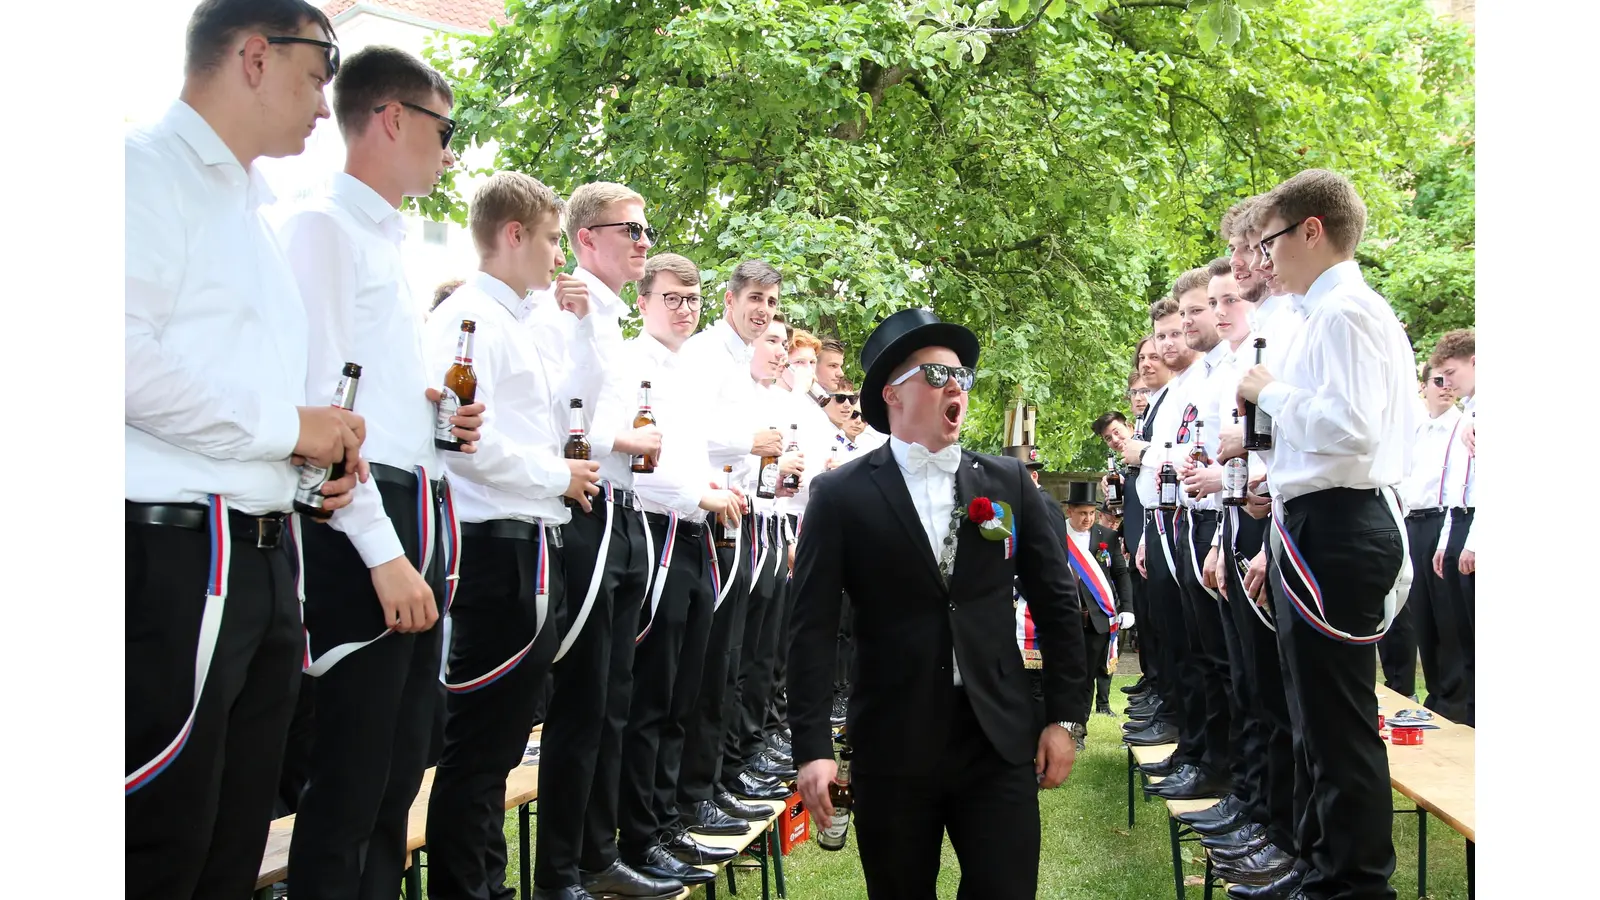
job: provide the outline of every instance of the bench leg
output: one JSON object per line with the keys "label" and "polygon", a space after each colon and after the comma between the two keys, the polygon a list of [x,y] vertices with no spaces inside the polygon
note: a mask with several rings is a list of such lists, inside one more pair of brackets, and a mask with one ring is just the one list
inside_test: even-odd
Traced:
{"label": "bench leg", "polygon": [[1427,865],[1427,836],[1428,820],[1426,810],[1418,807],[1418,896],[1419,900],[1426,897]]}
{"label": "bench leg", "polygon": [[530,900],[532,889],[531,879],[530,826],[529,804],[524,803],[518,807],[520,894],[522,900]]}
{"label": "bench leg", "polygon": [[772,829],[768,831],[778,898],[786,900],[786,886],[783,865],[783,857],[775,824]]}
{"label": "bench leg", "polygon": [[1203,894],[1204,900],[1212,900],[1214,893],[1214,883],[1216,876],[1214,875],[1212,862],[1208,854],[1205,861],[1204,889]]}
{"label": "bench leg", "polygon": [[716,900],[717,894],[717,881],[714,879],[705,883],[707,900]]}
{"label": "bench leg", "polygon": [[764,834],[761,844],[762,851],[759,857],[760,871],[762,887],[762,900],[770,900],[769,867],[769,861],[771,857],[769,850],[775,849]]}
{"label": "bench leg", "polygon": [[1465,849],[1466,857],[1468,900],[1474,900],[1475,894],[1475,842],[1468,840]]}
{"label": "bench leg", "polygon": [[1185,895],[1184,886],[1184,876],[1180,840],[1180,826],[1176,819],[1169,816],[1168,819],[1175,885],[1175,895],[1178,900],[1184,900]]}
{"label": "bench leg", "polygon": [[406,889],[405,893],[407,900],[423,900],[423,889],[420,865],[421,861],[419,852],[412,852],[411,857],[411,865],[406,873],[405,883]]}
{"label": "bench leg", "polygon": [[1130,831],[1134,828],[1135,820],[1135,783],[1136,763],[1131,747],[1126,748],[1128,764],[1127,783],[1128,827]]}

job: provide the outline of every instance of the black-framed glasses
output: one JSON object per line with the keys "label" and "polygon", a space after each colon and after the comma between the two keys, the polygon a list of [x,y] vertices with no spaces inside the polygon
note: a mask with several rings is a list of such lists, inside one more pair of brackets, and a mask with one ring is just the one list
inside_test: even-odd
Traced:
{"label": "black-framed glasses", "polygon": [[1258,244],[1261,255],[1265,261],[1271,262],[1271,245],[1275,240],[1292,232],[1314,216],[1308,216],[1271,235],[1261,238]]}
{"label": "black-framed glasses", "polygon": [[1151,391],[1147,388],[1132,388],[1127,391],[1128,398],[1142,397],[1148,397]]}
{"label": "black-framed glasses", "polygon": [[858,410],[852,412],[849,418],[852,420],[859,420],[863,414]]}
{"label": "black-framed glasses", "polygon": [[[324,49],[327,57],[327,76],[330,81],[338,72],[341,60],[339,46],[331,42],[315,39],[296,36],[267,36],[266,40],[269,45],[302,44],[320,47]],[[241,49],[240,56],[244,55]]]}
{"label": "black-framed glasses", "polygon": [[975,380],[976,370],[965,366],[949,366],[944,364],[924,363],[913,368],[891,383],[891,386],[897,386],[907,381],[915,374],[920,371],[928,385],[937,388],[943,388],[952,377],[963,391],[970,391]]}
{"label": "black-framed glasses", "polygon": [[854,404],[858,401],[859,393],[832,393],[830,399],[834,402],[842,405],[848,403]]}
{"label": "black-framed glasses", "polygon": [[643,296],[659,296],[669,310],[678,310],[687,302],[691,309],[700,309],[703,302],[703,296],[698,294],[681,294],[673,292],[655,293],[650,291]]}
{"label": "black-framed glasses", "polygon": [[611,227],[626,227],[630,241],[638,242],[642,236],[653,244],[656,242],[657,233],[654,229],[637,222],[620,222],[616,223],[607,223],[587,226],[591,229]]}
{"label": "black-framed glasses", "polygon": [[[442,149],[448,149],[457,123],[451,118],[434,112],[422,106],[404,101],[394,101],[404,108],[421,113],[445,124],[446,128],[440,135]],[[374,108],[372,113],[382,112],[389,104],[385,103]]]}

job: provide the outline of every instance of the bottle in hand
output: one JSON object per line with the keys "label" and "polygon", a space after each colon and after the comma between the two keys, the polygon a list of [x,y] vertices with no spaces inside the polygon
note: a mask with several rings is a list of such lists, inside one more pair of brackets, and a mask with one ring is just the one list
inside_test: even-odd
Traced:
{"label": "bottle in hand", "polygon": [[822,824],[818,834],[818,844],[823,850],[834,851],[842,850],[848,838],[853,793],[850,782],[851,750],[847,739],[840,751],[837,773],[833,782],[829,786],[830,801],[834,810],[831,820]]}
{"label": "bottle in hand", "polygon": [[[779,476],[778,455],[761,456],[759,469],[756,496],[762,499],[775,499]],[[776,426],[769,426],[769,430],[776,430]]]}
{"label": "bottle in hand", "polygon": [[[717,548],[734,548],[735,540],[737,529],[726,524],[720,515],[714,515],[712,524],[714,543]],[[728,491],[731,481],[732,465],[724,465],[720,488]]]}
{"label": "bottle in hand", "polygon": [[[790,424],[789,439],[785,449],[786,453],[799,452],[799,447],[797,434],[798,428],[797,424]],[[784,488],[790,490],[798,490],[800,479],[798,473],[792,473],[784,477],[783,482]]]}
{"label": "bottle in hand", "polygon": [[1108,507],[1114,511],[1121,511],[1124,502],[1123,498],[1124,484],[1123,479],[1117,468],[1114,456],[1107,456],[1107,463],[1108,470],[1105,501]]}
{"label": "bottle in hand", "polygon": [[465,442],[454,435],[451,420],[460,407],[474,403],[476,388],[476,379],[472,364],[475,321],[464,319],[461,323],[457,350],[453,364],[446,371],[441,389],[441,399],[438,404],[434,440],[437,449],[449,451],[461,451]]}
{"label": "bottle in hand", "polygon": [[[591,448],[586,436],[586,426],[582,399],[572,398],[570,402],[570,424],[569,437],[564,447],[563,456],[570,460],[589,460]],[[582,508],[579,502],[567,497],[564,501],[567,506],[576,509]]]}
{"label": "bottle in hand", "polygon": [[[1204,447],[1203,431],[1205,424],[1203,420],[1197,420],[1193,427],[1192,443],[1188,455],[1190,462],[1197,468],[1204,468],[1210,465],[1211,460]],[[1192,497],[1197,497],[1199,492],[1192,490],[1185,490]]]}
{"label": "bottle in hand", "polygon": [[[1248,464],[1245,457],[1241,456],[1230,459],[1224,466],[1222,498],[1222,503],[1226,506],[1245,506],[1248,484]],[[1233,410],[1234,425],[1239,425],[1239,410]]]}
{"label": "bottle in hand", "polygon": [[[1273,447],[1272,430],[1272,417],[1265,411],[1260,409],[1257,403],[1244,400],[1244,422],[1243,445],[1246,450],[1254,451],[1269,450]],[[1257,338],[1253,341],[1255,349],[1255,364],[1261,366],[1266,345],[1266,338]]]}
{"label": "bottle in hand", "polygon": [[[1175,468],[1169,459],[1161,464],[1158,477],[1159,499],[1158,505],[1160,509],[1168,511],[1177,510],[1179,501],[1178,494],[1179,486]],[[1169,454],[1172,447],[1172,442],[1168,442],[1164,445]]]}
{"label": "bottle in hand", "polygon": [[[633,422],[633,428],[641,428],[656,424],[656,420],[651,410],[650,394],[651,388],[651,382],[647,380],[640,383],[639,394],[639,409]],[[634,455],[631,459],[631,469],[633,473],[646,474],[654,472],[657,463],[656,454]]]}
{"label": "bottle in hand", "polygon": [[[309,462],[302,466],[293,505],[294,510],[318,520],[328,520],[332,514],[323,510],[324,495],[320,492],[326,482],[343,478],[346,470],[345,461],[341,460],[324,469]],[[362,366],[347,361],[342,370],[342,376],[337,385],[332,405],[347,410],[353,410]]]}

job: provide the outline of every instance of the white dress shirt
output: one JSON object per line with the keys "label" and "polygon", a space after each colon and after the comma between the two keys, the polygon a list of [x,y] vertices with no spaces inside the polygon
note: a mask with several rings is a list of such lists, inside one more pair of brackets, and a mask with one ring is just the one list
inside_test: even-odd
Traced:
{"label": "white dress shirt", "polygon": [[[1196,423],[1203,423],[1203,428],[1198,429],[1198,435],[1207,457],[1215,461],[1220,451],[1220,433],[1224,418],[1218,387],[1228,380],[1221,361],[1230,353],[1230,346],[1221,340],[1191,367],[1192,374],[1185,382],[1183,398],[1185,407],[1192,405],[1196,407]],[[1198,500],[1180,487],[1180,504],[1191,509],[1214,510],[1220,508],[1215,494]],[[1197,430],[1192,424],[1184,444],[1174,446],[1174,465],[1180,469],[1196,435]],[[1226,420],[1231,423],[1233,403],[1228,402]]]}
{"label": "white dress shirt", "polygon": [[696,371],[705,402],[718,413],[710,420],[707,441],[710,464],[718,473],[727,465],[733,466],[732,483],[752,495],[757,459],[750,454],[754,433],[776,423],[768,422],[756,423],[759,406],[757,388],[750,371],[753,350],[723,318],[689,338],[680,350],[683,360]]}
{"label": "white dress shirt", "polygon": [[[1150,445],[1142,457],[1138,484],[1142,505],[1148,492],[1148,510],[1159,506],[1159,473],[1163,463],[1170,462],[1179,469],[1193,435],[1193,422],[1183,440],[1179,441],[1187,406],[1204,397],[1204,386],[1209,380],[1209,369],[1217,360],[1209,354],[1195,358],[1188,368],[1174,375],[1165,387],[1165,399],[1156,413]],[[1189,502],[1180,480],[1180,505],[1187,506]],[[1170,442],[1173,446],[1169,451],[1165,445]]]}
{"label": "white dress shirt", "polygon": [[1274,448],[1268,462],[1274,494],[1287,500],[1328,488],[1376,489],[1399,485],[1408,471],[1411,438],[1415,429],[1413,350],[1391,306],[1366,285],[1357,263],[1348,260],[1328,268],[1296,304],[1307,313],[1306,323],[1290,344],[1275,381],[1262,390],[1258,404],[1274,418]]}
{"label": "white dress shirt", "polygon": [[706,436],[713,411],[700,397],[703,387],[695,380],[695,373],[679,356],[646,332],[624,344],[622,356],[623,364],[633,381],[648,380],[652,381],[652,400],[658,426],[663,434],[661,454],[654,472],[634,475],[634,485],[645,511],[666,514],[676,512],[684,521],[703,522],[708,515],[699,504],[713,480],[721,481],[720,470],[713,476],[706,449]]}
{"label": "white dress shirt", "polygon": [[823,472],[836,429],[820,406],[808,396],[798,394],[776,385],[769,397],[778,402],[774,414],[779,416],[786,449],[789,441],[789,424],[798,425],[798,445],[805,458],[805,470],[800,476],[799,488],[796,495],[779,499],[778,507],[783,513],[799,516],[803,515],[808,503],[811,480]]}
{"label": "white dress shirt", "polygon": [[[433,479],[443,475],[433,443],[435,412],[424,391],[444,373],[430,371],[425,362],[423,323],[409,289],[400,251],[405,226],[399,211],[365,183],[343,172],[335,174],[331,190],[295,210],[279,227],[279,237],[299,285],[309,325],[309,365],[305,393],[314,402],[331,394],[346,361],[363,366],[355,409],[367,423],[362,455],[369,460],[410,472],[422,465]],[[334,512],[330,526],[345,533],[369,569],[402,556],[403,545],[385,511],[376,480],[357,485],[350,505]]]}
{"label": "white dress shirt", "polygon": [[[910,444],[896,437],[890,437],[889,445],[918,515],[920,524],[929,540],[935,562],[942,558],[944,542],[954,524],[952,518],[955,506],[955,475],[930,463],[913,473],[909,467]],[[955,655],[952,647],[953,682],[957,687],[963,684]]]}
{"label": "white dress shirt", "polygon": [[589,314],[581,320],[559,308],[552,290],[536,294],[535,316],[540,322],[558,330],[565,352],[564,379],[558,396],[582,399],[589,414],[589,437],[592,459],[598,463],[601,478],[618,488],[633,489],[632,456],[614,449],[616,435],[631,430],[638,408],[639,379],[624,374],[625,342],[620,320],[631,314],[630,306],[595,275],[579,265],[572,274],[590,289]]}
{"label": "white dress shirt", "polygon": [[462,319],[476,322],[473,366],[477,379],[476,401],[485,403],[484,421],[475,453],[443,452],[458,519],[468,523],[505,519],[560,525],[570,521],[570,511],[560,499],[572,480],[562,453],[570,425],[567,399],[556,395],[553,360],[560,360],[560,351],[545,344],[551,337],[530,321],[533,303],[487,273],[477,272],[444,301],[428,321],[433,359],[453,359]]}
{"label": "white dress shirt", "polygon": [[[1443,486],[1443,502],[1447,509],[1460,508],[1475,508],[1476,494],[1477,462],[1475,456],[1467,448],[1464,442],[1465,434],[1469,426],[1475,425],[1475,396],[1465,398],[1458,421],[1460,426],[1454,430],[1449,451],[1449,458],[1441,475]],[[1451,519],[1447,515],[1437,546],[1437,551],[1444,551],[1449,541],[1451,530]],[[1475,552],[1473,537],[1477,529],[1470,529],[1461,549]]]}
{"label": "white dress shirt", "polygon": [[1446,504],[1445,475],[1449,457],[1454,457],[1460,448],[1451,447],[1456,443],[1456,431],[1463,418],[1460,409],[1452,405],[1437,417],[1420,416],[1413,438],[1411,471],[1403,483],[1402,495],[1408,511],[1442,509]]}
{"label": "white dress shirt", "polygon": [[153,503],[199,503],[215,492],[243,513],[289,512],[299,476],[289,459],[299,438],[298,407],[305,405],[307,324],[295,281],[260,210],[274,198],[258,169],[243,167],[210,125],[188,105],[177,100],[157,124],[129,131],[125,144],[125,499]]}
{"label": "white dress shirt", "polygon": [[1154,416],[1147,421],[1151,440],[1143,458],[1154,463],[1139,465],[1135,488],[1139,496],[1142,510],[1155,510],[1159,504],[1159,472],[1158,451],[1164,452],[1163,442],[1155,437],[1162,434],[1173,435],[1182,416],[1182,405],[1176,398],[1177,376],[1173,376],[1167,383],[1150,395],[1148,409],[1156,410]]}
{"label": "white dress shirt", "polygon": [[859,434],[855,442],[858,448],[864,451],[874,450],[888,441],[888,436],[878,431],[869,425]]}

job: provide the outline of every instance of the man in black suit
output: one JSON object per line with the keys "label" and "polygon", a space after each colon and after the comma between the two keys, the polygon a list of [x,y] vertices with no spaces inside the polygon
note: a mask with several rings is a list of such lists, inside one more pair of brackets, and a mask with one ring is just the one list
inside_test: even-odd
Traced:
{"label": "man in black suit", "polygon": [[[1017,460],[964,452],[956,444],[978,355],[977,339],[968,329],[940,322],[929,310],[905,310],[882,322],[863,347],[862,413],[868,424],[893,436],[885,446],[816,478],[798,543],[788,677],[789,709],[800,790],[807,808],[826,821],[833,813],[827,789],[836,772],[829,724],[841,594],[852,597],[855,643],[853,689],[846,725],[853,751],[854,815],[869,898],[933,899],[944,833],[948,832],[963,871],[960,900],[1022,900],[1035,897],[1040,841],[1037,790],[1062,784],[1076,758],[1072,739],[1089,711],[1077,584],[1049,518],[1057,515]],[[1027,675],[1014,640],[1013,579],[1032,598],[1043,662],[1046,723],[1036,715]],[[1009,528],[980,528],[996,505]]]}
{"label": "man in black suit", "polygon": [[[1110,628],[1114,616],[1119,618],[1129,610],[1132,590],[1126,560],[1118,550],[1117,535],[1096,522],[1097,514],[1092,485],[1086,482],[1072,482],[1069,486],[1066,508],[1067,538],[1073,542],[1082,557],[1068,557],[1082,585],[1087,588],[1080,596],[1083,613],[1082,629],[1088,666],[1094,682],[1094,710],[1099,713],[1113,715],[1109,702],[1111,674],[1108,665],[1110,643],[1115,637]],[[1096,578],[1093,572],[1078,571],[1078,565],[1095,564],[1102,578]],[[1108,587],[1111,593],[1102,605],[1098,595],[1103,595]]]}

